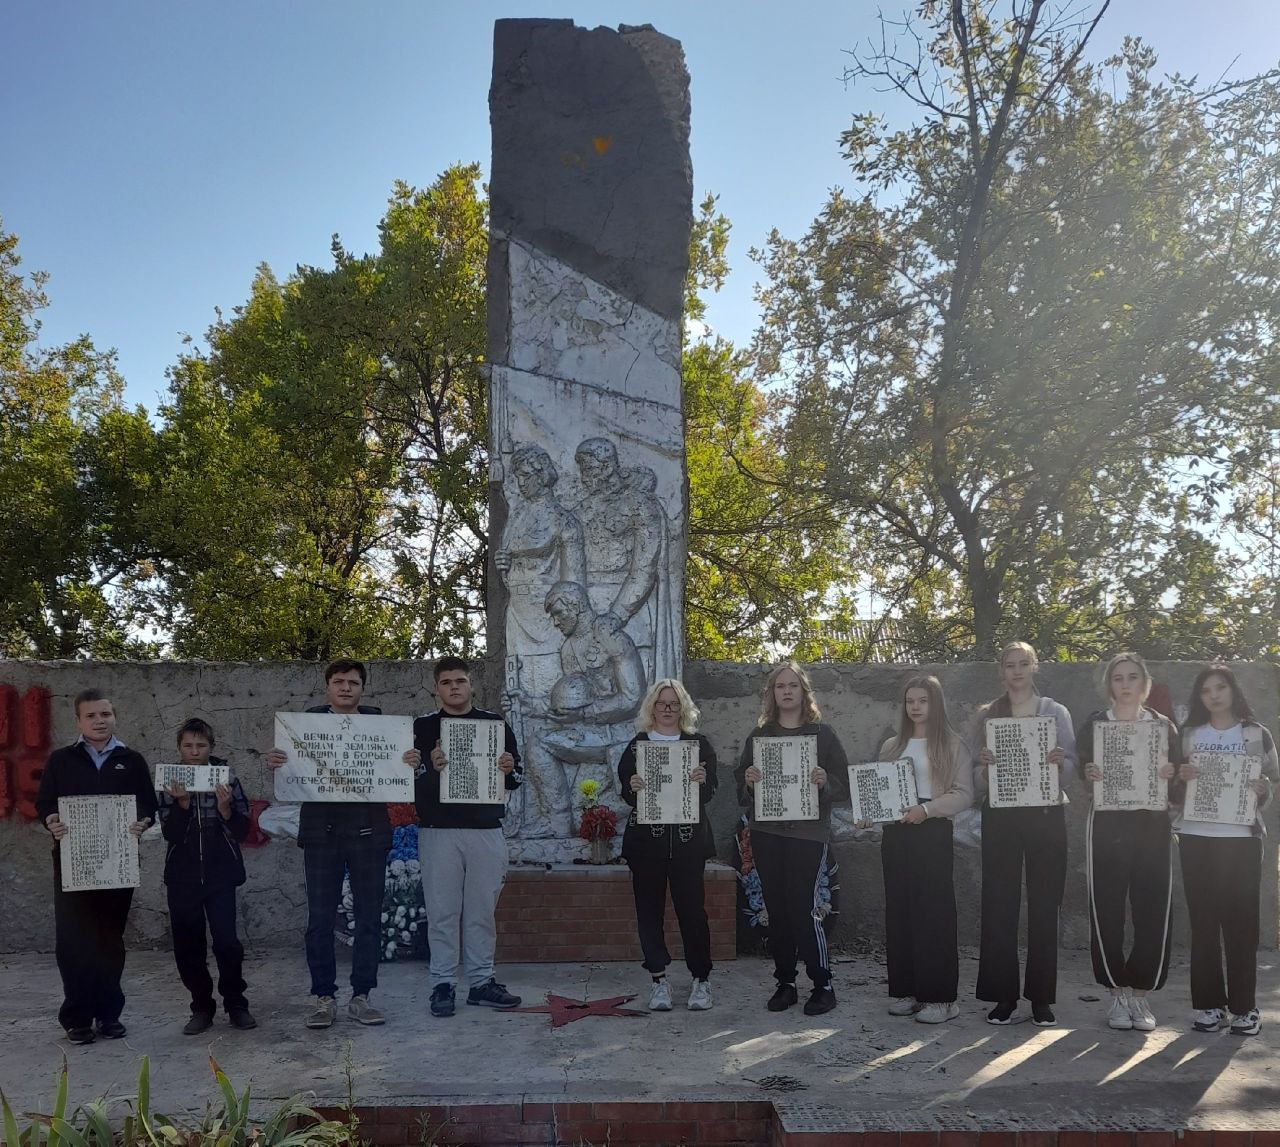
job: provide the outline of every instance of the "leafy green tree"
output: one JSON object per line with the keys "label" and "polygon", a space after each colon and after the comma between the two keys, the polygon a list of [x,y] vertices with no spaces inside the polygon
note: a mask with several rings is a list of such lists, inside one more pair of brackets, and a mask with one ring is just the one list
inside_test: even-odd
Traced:
{"label": "leafy green tree", "polygon": [[86,335],[59,348],[39,348],[39,311],[47,305],[44,274],[23,275],[15,235],[0,228],[0,497],[6,510],[0,516],[0,656],[49,658],[144,656],[154,650],[131,625],[130,590],[149,578],[150,566],[145,524],[155,453],[155,436],[143,410],[126,410],[113,352],[98,351]]}
{"label": "leafy green tree", "polygon": [[[933,630],[934,645],[987,657],[1005,637],[1028,636],[1062,656],[1095,651],[1118,632],[1137,638],[1143,631],[1116,622],[1126,611],[1177,612],[1177,597],[1187,585],[1202,585],[1206,550],[1181,530],[1202,527],[1215,512],[1231,441],[1276,399],[1260,365],[1275,307],[1280,218],[1274,212],[1280,108],[1275,75],[1205,91],[1186,79],[1154,80],[1154,55],[1135,40],[1106,65],[1087,64],[1082,54],[1106,4],[1089,17],[1026,0],[1001,8],[984,0],[925,3],[900,42],[857,59],[851,78],[889,84],[914,108],[915,123],[894,131],[872,116],[858,116],[842,141],[859,193],[835,192],[802,240],[773,235],[759,258],[767,276],[757,348],[761,370],[786,388],[788,449],[821,455],[809,488],[851,521],[870,589]],[[1135,576],[1166,585],[1161,598],[1133,594]]]}

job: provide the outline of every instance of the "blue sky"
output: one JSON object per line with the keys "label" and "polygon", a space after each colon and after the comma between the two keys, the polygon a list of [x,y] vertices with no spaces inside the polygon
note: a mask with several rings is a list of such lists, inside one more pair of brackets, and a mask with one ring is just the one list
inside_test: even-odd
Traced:
{"label": "blue sky", "polygon": [[[733,276],[708,316],[717,331],[743,342],[756,320],[747,247],[762,242],[772,226],[794,235],[805,229],[833,185],[849,185],[835,141],[853,113],[885,105],[875,90],[841,83],[847,50],[877,32],[876,4],[858,0],[635,0],[631,3],[405,0],[360,3],[331,0],[118,0],[3,0],[0,24],[5,50],[0,75],[0,212],[6,229],[19,234],[25,267],[51,273],[42,341],[56,344],[86,332],[102,347],[116,347],[130,400],[154,408],[185,333],[200,337],[215,315],[244,301],[255,266],[267,261],[283,278],[299,263],[326,265],[332,233],[359,252],[376,245],[376,225],[395,178],[423,186],[454,160],[488,162],[487,96],[493,19],[508,16],[565,16],[586,25],[648,22],[683,42],[692,79],[692,143],[696,196],[715,191],[734,225]],[[1166,71],[1244,76],[1274,66],[1280,58],[1280,22],[1274,0],[1113,0],[1094,54],[1107,53],[1132,32],[1154,45]]]}

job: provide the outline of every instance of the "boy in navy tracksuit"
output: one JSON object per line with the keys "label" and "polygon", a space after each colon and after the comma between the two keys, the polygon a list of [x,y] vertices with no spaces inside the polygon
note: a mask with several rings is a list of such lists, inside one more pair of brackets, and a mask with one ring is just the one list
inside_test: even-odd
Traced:
{"label": "boy in navy tracksuit", "polygon": [[42,774],[36,802],[37,815],[53,837],[54,891],[56,958],[65,994],[58,1018],[72,1043],[91,1044],[98,1035],[115,1040],[127,1034],[120,1020],[125,998],[120,984],[126,957],[123,936],[134,888],[116,888],[68,892],[63,890],[60,842],[71,830],[58,816],[59,797],[98,795],[133,795],[136,800],[137,820],[129,830],[139,836],[152,824],[158,804],[146,760],[115,737],[116,717],[112,702],[100,690],[87,689],[75,698],[75,713],[80,736],[74,744],[52,751]]}
{"label": "boy in navy tracksuit", "polygon": [[[232,776],[229,784],[193,794],[176,781],[161,795],[159,811],[163,835],[168,844],[164,872],[175,958],[182,982],[192,994],[191,1015],[182,1032],[197,1036],[212,1025],[217,1009],[206,959],[206,919],[219,974],[218,990],[231,1025],[242,1030],[258,1026],[248,1009],[242,972],[243,948],[237,934],[235,889],[246,880],[240,845],[250,831],[249,804],[238,779]],[[202,720],[190,719],[178,730],[177,741],[182,763],[189,765],[226,765],[226,760],[210,756],[215,740],[212,728]]]}

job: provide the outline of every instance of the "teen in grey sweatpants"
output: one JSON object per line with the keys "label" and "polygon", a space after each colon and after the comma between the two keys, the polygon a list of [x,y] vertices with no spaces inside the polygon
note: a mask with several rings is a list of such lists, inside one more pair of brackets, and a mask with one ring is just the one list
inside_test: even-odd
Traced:
{"label": "teen in grey sweatpants", "polygon": [[[507,853],[501,825],[506,805],[490,803],[440,803],[440,775],[447,762],[441,744],[442,718],[501,721],[500,715],[474,708],[468,664],[459,657],[445,657],[436,664],[434,673],[440,709],[414,721],[414,737],[424,762],[417,775],[415,793],[419,823],[419,847],[430,947],[431,1013],[441,1018],[455,1013],[455,983],[461,962],[468,987],[467,1004],[507,1009],[517,1007],[521,1001],[494,978],[494,955],[496,943],[495,912],[507,865]],[[523,776],[514,733],[504,722],[505,748],[498,761],[508,791],[518,788]]]}

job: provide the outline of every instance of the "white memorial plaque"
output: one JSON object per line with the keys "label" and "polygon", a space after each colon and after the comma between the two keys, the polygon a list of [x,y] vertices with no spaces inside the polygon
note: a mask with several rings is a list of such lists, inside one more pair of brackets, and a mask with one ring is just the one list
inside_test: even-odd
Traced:
{"label": "white memorial plaque", "polygon": [[905,811],[918,803],[914,764],[910,757],[892,761],[850,765],[848,769],[852,808],[852,819],[855,824],[865,821],[880,823],[900,821]]}
{"label": "white memorial plaque", "polygon": [[61,796],[58,800],[58,817],[70,830],[59,843],[63,891],[71,892],[139,887],[140,882],[138,839],[128,830],[138,819],[136,798],[132,795]]}
{"label": "white memorial plaque", "polygon": [[1053,717],[1038,717],[1020,718],[989,718],[986,722],[986,746],[996,758],[989,775],[989,805],[993,808],[1049,806],[1060,803],[1060,784],[1058,768],[1048,761],[1048,755],[1056,746],[1056,723]]}
{"label": "white memorial plaque", "polygon": [[505,728],[501,721],[458,718],[443,718],[441,722],[441,747],[446,759],[446,765],[440,773],[440,803],[504,803],[506,798],[505,779],[498,767],[498,758],[505,748]]}
{"label": "white memorial plaque", "polygon": [[218,785],[230,785],[230,765],[191,765],[180,763],[176,764],[157,764],[155,774],[155,789],[167,793],[170,784],[175,782],[184,786],[189,793],[213,791]]}
{"label": "white memorial plaque", "polygon": [[1196,752],[1191,754],[1190,764],[1198,771],[1196,777],[1187,782],[1183,820],[1252,826],[1256,819],[1257,795],[1248,783],[1261,777],[1262,759],[1240,752]]}
{"label": "white memorial plaque", "polygon": [[1103,774],[1103,780],[1093,782],[1093,807],[1099,811],[1144,810],[1165,811],[1168,804],[1167,780],[1160,776],[1160,771],[1168,762],[1168,734],[1163,721],[1095,721],[1093,739],[1094,762]]}
{"label": "white memorial plaque", "polygon": [[817,765],[817,736],[792,737],[753,737],[753,763],[762,775],[754,787],[754,811],[756,821],[817,820],[819,815],[819,789],[810,779],[811,770]]}
{"label": "white memorial plaque", "polygon": [[311,802],[347,801],[373,803],[408,802],[414,801],[414,771],[403,763],[403,754],[413,747],[412,718],[405,716],[280,712],[275,716],[275,745],[287,753],[285,764],[275,771],[274,788],[276,800]]}
{"label": "white memorial plaque", "polygon": [[698,765],[699,742],[681,740],[677,741],[641,741],[636,744],[636,771],[645,785],[637,794],[637,823],[647,825],[685,825],[697,823],[700,817],[698,786],[691,780],[691,773]]}

